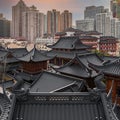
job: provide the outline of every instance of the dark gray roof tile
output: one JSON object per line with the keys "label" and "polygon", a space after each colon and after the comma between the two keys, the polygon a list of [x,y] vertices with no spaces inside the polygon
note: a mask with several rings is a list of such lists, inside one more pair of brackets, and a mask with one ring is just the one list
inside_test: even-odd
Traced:
{"label": "dark gray roof tile", "polygon": [[44,51],[39,51],[35,48],[34,48],[29,52],[27,52],[27,54],[21,57],[17,57],[15,58],[21,61],[26,61],[27,62],[31,61],[35,62],[46,61],[51,59],[53,58],[46,55],[44,55],[46,54],[42,52]]}
{"label": "dark gray roof tile", "polygon": [[106,75],[110,75],[120,77],[120,62],[112,62],[107,64],[101,65],[96,65],[93,63],[89,63],[89,66],[93,68],[93,69],[97,71],[101,71]]}
{"label": "dark gray roof tile", "polygon": [[55,56],[60,58],[64,58],[73,59],[76,55],[77,54],[82,54],[87,53],[89,52],[85,50],[81,50],[67,51],[63,51],[51,50],[52,51],[48,51],[46,54],[50,56],[54,56],[53,57]]}
{"label": "dark gray roof tile", "polygon": [[16,97],[18,96],[14,97],[14,104],[11,108],[12,111],[9,117],[9,120],[21,119],[30,120],[118,120],[113,111],[112,110],[111,103],[107,101],[105,92],[100,94],[102,95],[96,94],[92,95],[92,93],[86,92],[87,93],[83,93],[79,92],[81,93],[51,93],[31,93],[24,95],[23,94],[23,99],[21,94],[21,96]]}
{"label": "dark gray roof tile", "polygon": [[79,37],[72,36],[70,37],[62,37],[54,44],[55,45],[47,46],[51,48],[64,49],[88,49],[91,47],[86,45],[85,45],[80,41]]}
{"label": "dark gray roof tile", "polygon": [[57,91],[68,86],[70,86],[74,84],[78,81],[82,84],[82,81],[78,79],[75,79],[70,77],[66,77],[66,76],[53,73],[48,72],[44,72],[42,73],[41,73],[40,77],[33,83],[30,89],[31,92],[52,92]]}

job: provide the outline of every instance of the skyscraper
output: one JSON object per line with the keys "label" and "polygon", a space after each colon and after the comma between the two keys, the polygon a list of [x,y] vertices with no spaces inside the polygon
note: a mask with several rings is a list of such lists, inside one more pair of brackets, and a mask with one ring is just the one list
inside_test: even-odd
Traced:
{"label": "skyscraper", "polygon": [[3,17],[3,14],[1,14],[0,21],[0,37],[10,37],[10,21]]}
{"label": "skyscraper", "polygon": [[47,33],[51,35],[51,37],[52,35],[53,37],[56,32],[60,32],[60,11],[56,11],[54,8],[52,11],[48,11],[47,14]]}
{"label": "skyscraper", "polygon": [[103,36],[111,36],[111,13],[100,13],[96,15],[96,31],[97,31],[103,34]]}
{"label": "skyscraper", "polygon": [[12,9],[12,30],[11,34],[12,32],[12,37],[18,37],[22,36],[22,21],[23,23],[22,18],[22,13],[26,11],[28,8],[25,3],[21,0],[16,4],[18,5],[13,6]]}
{"label": "skyscraper", "polygon": [[62,13],[61,14],[61,18],[60,23],[61,31],[62,31],[68,28],[72,27],[72,13],[71,13],[67,10],[66,10]]}
{"label": "skyscraper", "polygon": [[120,0],[111,0],[111,8],[112,14],[114,18],[119,18],[120,20]]}
{"label": "skyscraper", "polygon": [[84,10],[84,18],[87,19],[95,19],[96,15],[96,14],[101,13],[107,12],[105,11],[108,9],[104,9],[104,6],[97,6],[99,7],[93,6],[89,6],[85,8],[87,9]]}
{"label": "skyscraper", "polygon": [[81,30],[84,31],[94,31],[95,29],[94,30],[95,26],[94,19],[86,19],[84,20],[77,20],[76,23],[76,28]]}
{"label": "skyscraper", "polygon": [[0,15],[0,19],[3,18],[3,14],[1,12]]}
{"label": "skyscraper", "polygon": [[44,14],[39,12],[35,6],[33,6],[29,8],[30,9],[25,12],[23,12],[22,17],[22,23],[23,21],[22,28],[22,36],[26,38],[28,41],[29,42],[30,42],[34,43],[35,39],[41,37],[43,37],[44,31]]}
{"label": "skyscraper", "polygon": [[120,21],[117,21],[116,24],[116,38],[120,39]]}

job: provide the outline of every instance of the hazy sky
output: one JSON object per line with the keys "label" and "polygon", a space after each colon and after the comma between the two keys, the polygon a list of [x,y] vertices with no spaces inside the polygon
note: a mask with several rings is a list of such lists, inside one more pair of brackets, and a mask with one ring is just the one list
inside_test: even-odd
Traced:
{"label": "hazy sky", "polygon": [[[111,0],[24,0],[25,4],[29,6],[34,5],[38,8],[40,12],[42,12],[46,14],[47,11],[49,10],[56,9],[62,11],[66,9],[67,9],[71,12],[73,13],[73,21],[80,19],[83,19],[84,15],[84,10],[86,6],[90,6],[93,5],[98,6],[102,5],[106,7],[104,8],[109,8],[110,3],[108,2]],[[18,4],[16,3],[20,0],[0,0],[0,13],[4,13],[4,14],[6,18],[11,19],[12,11],[12,6]]]}

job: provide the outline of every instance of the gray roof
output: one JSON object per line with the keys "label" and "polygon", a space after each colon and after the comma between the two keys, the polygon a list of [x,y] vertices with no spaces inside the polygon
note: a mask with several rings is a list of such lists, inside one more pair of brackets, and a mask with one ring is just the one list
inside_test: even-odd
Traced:
{"label": "gray roof", "polygon": [[120,57],[114,56],[102,56],[101,58],[105,61],[113,61],[118,59]]}
{"label": "gray roof", "polygon": [[50,56],[54,56],[53,57],[55,56],[60,58],[64,58],[73,59],[76,55],[77,54],[81,54],[88,53],[88,51],[84,50],[76,50],[68,52],[69,51],[63,51],[51,50],[52,51],[48,51],[46,54]]}
{"label": "gray roof", "polygon": [[10,58],[7,58],[6,63],[8,64],[12,63],[16,63],[21,62],[14,57]]}
{"label": "gray roof", "polygon": [[27,54],[28,52],[26,48],[11,48],[13,49],[8,49],[9,52],[15,57],[21,57]]}
{"label": "gray roof", "polygon": [[5,89],[10,88],[12,88],[14,84],[14,81],[13,80],[10,80],[6,81],[2,83],[1,81],[0,86],[1,88],[2,86],[3,84]]}
{"label": "gray roof", "polygon": [[[33,75],[25,72],[21,72],[16,75],[21,76],[24,81],[32,83],[30,82],[32,82],[36,80],[40,75],[40,72],[39,74],[35,74]],[[16,77],[15,80],[17,81]]]}
{"label": "gray roof", "polygon": [[37,50],[38,49],[34,48],[29,52],[27,52],[27,54],[21,57],[16,57],[18,60],[23,61],[29,62],[30,61],[36,62],[45,61],[52,59],[52,57],[46,56],[43,52],[42,50],[42,52]]}
{"label": "gray roof", "polygon": [[0,50],[0,61],[4,61],[5,59],[6,56],[7,58],[8,52],[4,50]]}
{"label": "gray roof", "polygon": [[42,73],[41,73],[40,77],[32,84],[30,88],[30,92],[54,92],[60,90],[64,88],[72,85],[77,84],[77,82],[81,83],[82,86],[83,82],[81,80],[72,78],[70,77],[65,76],[58,74],[48,72],[44,72]]}
{"label": "gray roof", "polygon": [[100,65],[104,62],[97,54],[93,53],[88,53],[81,55],[82,54],[78,55],[79,62],[80,61],[83,65],[84,63],[84,67],[85,65],[88,69],[89,68],[88,63],[88,62],[93,63],[97,65]]}
{"label": "gray roof", "polygon": [[31,94],[22,93],[22,95],[19,94],[18,96],[17,93],[15,98],[14,96],[13,103],[14,103],[11,108],[11,112],[10,112],[8,120],[20,119],[27,120],[118,120],[113,111],[112,110],[112,106],[111,102],[107,100],[106,95],[105,93],[98,94],[89,92],[83,93],[79,92],[81,93],[54,93],[50,94],[46,93],[29,93]]}
{"label": "gray roof", "polygon": [[120,106],[116,106],[115,110],[114,110],[116,114],[119,119],[120,120]]}
{"label": "gray roof", "polygon": [[82,78],[90,78],[91,76],[90,70],[82,64],[79,62],[79,58],[78,60],[77,57],[65,65],[61,66],[63,67],[57,68],[55,70],[61,73],[66,74],[72,76],[70,75]]}
{"label": "gray roof", "polygon": [[98,72],[101,71],[106,75],[115,76],[116,77],[120,77],[120,62],[114,61],[116,62],[107,63],[109,64],[100,65],[96,65],[93,63],[89,63],[89,66]]}
{"label": "gray roof", "polygon": [[73,36],[69,37],[62,37],[53,45],[47,47],[53,48],[62,49],[88,49],[91,47],[86,45],[85,45],[80,41],[79,37]]}

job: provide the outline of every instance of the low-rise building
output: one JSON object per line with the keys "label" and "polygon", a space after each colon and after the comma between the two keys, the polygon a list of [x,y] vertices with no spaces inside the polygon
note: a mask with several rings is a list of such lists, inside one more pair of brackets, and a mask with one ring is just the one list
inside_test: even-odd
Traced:
{"label": "low-rise building", "polygon": [[101,38],[100,36],[99,45],[99,51],[102,52],[112,55],[116,55],[117,51],[117,45],[118,43],[116,38],[111,36],[102,36]]}

